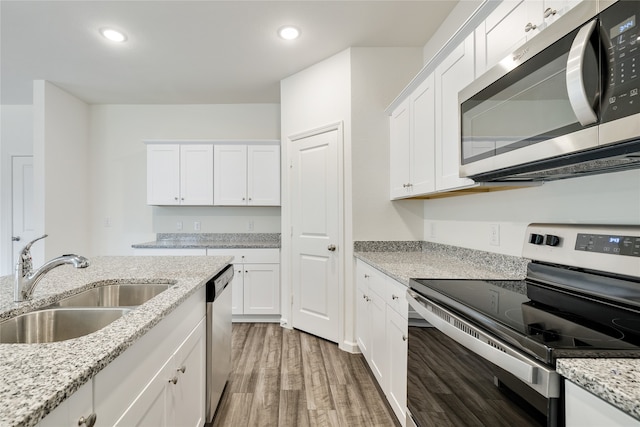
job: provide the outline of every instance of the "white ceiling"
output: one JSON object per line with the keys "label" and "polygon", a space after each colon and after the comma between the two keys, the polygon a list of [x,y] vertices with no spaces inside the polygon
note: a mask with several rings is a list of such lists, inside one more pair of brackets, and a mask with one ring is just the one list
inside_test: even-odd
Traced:
{"label": "white ceiling", "polygon": [[[0,101],[4,104],[32,104],[32,80],[41,79],[49,81],[91,104],[279,103],[279,80],[350,47],[423,47],[458,0],[398,1],[265,1],[183,1],[101,1],[91,0],[49,1],[0,0]],[[121,29],[129,36],[125,44],[114,44],[102,38],[97,29],[107,26]],[[301,28],[302,37],[295,41],[283,41],[276,34],[276,30],[287,23]]]}

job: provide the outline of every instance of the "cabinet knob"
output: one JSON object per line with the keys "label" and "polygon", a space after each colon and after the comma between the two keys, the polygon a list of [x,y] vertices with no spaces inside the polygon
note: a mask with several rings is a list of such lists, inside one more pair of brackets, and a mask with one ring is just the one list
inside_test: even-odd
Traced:
{"label": "cabinet knob", "polygon": [[176,370],[179,372],[184,373],[186,372],[186,366],[182,366]]}
{"label": "cabinet knob", "polygon": [[551,8],[548,8],[544,11],[543,15],[545,19],[551,16],[553,16],[557,14],[557,10]]}
{"label": "cabinet knob", "polygon": [[77,425],[79,426],[92,427],[95,425],[97,417],[95,413],[92,413],[86,417],[82,416],[78,419],[78,421]]}
{"label": "cabinet knob", "polygon": [[534,30],[538,27],[536,25],[531,23],[527,23],[525,27],[525,32],[528,32],[532,30]]}
{"label": "cabinet knob", "polygon": [[168,381],[173,384],[175,385],[176,383],[177,385],[178,379],[177,377],[174,377],[168,380]]}
{"label": "cabinet knob", "polygon": [[364,278],[367,279],[371,276],[367,274],[364,274]]}
{"label": "cabinet knob", "polygon": [[174,200],[177,201],[178,199],[178,197],[174,197]]}
{"label": "cabinet knob", "polygon": [[393,294],[392,293],[392,298],[393,300],[397,300],[399,297],[397,295]]}
{"label": "cabinet knob", "polygon": [[407,336],[403,334],[402,336],[402,340],[405,341],[407,341],[408,337]]}
{"label": "cabinet knob", "polygon": [[331,244],[330,245],[329,244],[327,248],[329,251],[333,251],[332,252],[336,250],[336,246],[332,244]]}
{"label": "cabinet knob", "polygon": [[252,201],[252,198],[250,197],[247,199],[250,201]]}
{"label": "cabinet knob", "polygon": [[245,197],[243,197],[242,200],[245,201]]}

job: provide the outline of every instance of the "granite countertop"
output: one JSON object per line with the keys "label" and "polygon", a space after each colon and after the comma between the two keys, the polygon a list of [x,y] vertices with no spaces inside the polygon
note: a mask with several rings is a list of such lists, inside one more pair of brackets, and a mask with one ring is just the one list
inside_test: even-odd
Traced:
{"label": "granite countertop", "polygon": [[633,417],[640,420],[640,359],[592,359],[558,359],[556,368],[559,373],[569,380]]}
{"label": "granite countertop", "polygon": [[0,344],[0,426],[32,426],[78,389],[171,312],[231,261],[231,257],[95,257],[87,269],[75,269],[70,266],[62,266],[51,271],[40,281],[31,300],[20,303],[13,303],[13,276],[0,277],[0,320],[47,306],[61,298],[98,285],[132,281],[154,283],[170,281],[175,284],[168,289],[97,332],[74,339],[54,343],[38,344]]}
{"label": "granite countertop", "polygon": [[[408,286],[410,278],[461,278],[518,280],[525,277],[528,260],[521,258],[426,242],[356,242],[354,256],[398,281]],[[557,371],[566,378],[606,401],[631,416],[640,420],[640,359],[578,358],[578,359],[557,359]]]}
{"label": "granite countertop", "polygon": [[163,249],[191,249],[224,248],[280,248],[280,233],[158,233],[156,241],[131,245],[134,248]]}
{"label": "granite countertop", "polygon": [[398,281],[408,286],[410,278],[462,278],[485,279],[522,280],[525,276],[528,260],[517,257],[426,242],[419,242],[419,247],[400,247],[396,244],[391,246],[389,251],[379,245],[370,246],[363,242],[356,246],[354,256]]}

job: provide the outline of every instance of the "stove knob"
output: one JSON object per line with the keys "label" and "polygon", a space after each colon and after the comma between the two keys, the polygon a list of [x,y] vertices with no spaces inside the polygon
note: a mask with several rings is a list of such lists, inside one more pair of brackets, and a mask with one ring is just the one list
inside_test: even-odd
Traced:
{"label": "stove knob", "polygon": [[558,236],[552,235],[546,235],[545,238],[545,244],[549,246],[558,246],[560,242],[560,238]]}
{"label": "stove knob", "polygon": [[538,245],[542,244],[544,240],[544,236],[540,234],[533,233],[530,235],[529,242],[529,243],[533,244]]}

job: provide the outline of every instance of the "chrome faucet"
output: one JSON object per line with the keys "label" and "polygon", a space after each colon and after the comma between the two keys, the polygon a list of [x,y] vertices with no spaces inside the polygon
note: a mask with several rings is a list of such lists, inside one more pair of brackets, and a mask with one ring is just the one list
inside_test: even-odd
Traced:
{"label": "chrome faucet", "polygon": [[20,302],[30,299],[37,284],[47,272],[59,266],[66,264],[70,264],[77,268],[85,268],[90,265],[89,260],[85,257],[73,254],[62,255],[49,261],[44,264],[37,270],[33,271],[32,257],[30,253],[31,246],[37,241],[45,238],[49,235],[46,234],[35,239],[27,244],[22,250],[17,261],[15,274],[14,293],[14,302]]}

